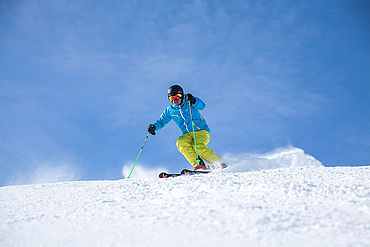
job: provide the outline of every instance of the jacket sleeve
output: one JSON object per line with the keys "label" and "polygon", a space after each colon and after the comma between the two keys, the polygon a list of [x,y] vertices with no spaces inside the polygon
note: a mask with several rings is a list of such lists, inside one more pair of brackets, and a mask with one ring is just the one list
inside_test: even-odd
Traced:
{"label": "jacket sleeve", "polygon": [[162,128],[172,119],[171,116],[170,111],[167,107],[167,109],[165,109],[163,113],[162,113],[160,117],[154,124],[156,128],[156,130],[158,130]]}
{"label": "jacket sleeve", "polygon": [[202,100],[197,97],[194,97],[196,100],[195,104],[192,105],[192,107],[199,110],[203,110],[204,109],[206,105]]}

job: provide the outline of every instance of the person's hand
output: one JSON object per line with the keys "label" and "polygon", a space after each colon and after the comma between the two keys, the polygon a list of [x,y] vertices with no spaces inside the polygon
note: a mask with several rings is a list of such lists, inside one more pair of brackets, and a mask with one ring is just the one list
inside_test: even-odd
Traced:
{"label": "person's hand", "polygon": [[186,100],[192,105],[196,103],[196,99],[191,95],[193,94],[187,93],[185,96]]}
{"label": "person's hand", "polygon": [[157,134],[155,132],[156,128],[155,125],[151,124],[148,126],[148,132],[153,135]]}

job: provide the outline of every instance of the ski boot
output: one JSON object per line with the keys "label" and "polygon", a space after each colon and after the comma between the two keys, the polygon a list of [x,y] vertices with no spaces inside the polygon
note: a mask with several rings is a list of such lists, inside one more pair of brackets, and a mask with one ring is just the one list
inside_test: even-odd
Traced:
{"label": "ski boot", "polygon": [[202,160],[200,156],[198,156],[199,163],[195,166],[194,167],[194,171],[199,170],[209,170],[209,169],[205,164],[203,160]]}

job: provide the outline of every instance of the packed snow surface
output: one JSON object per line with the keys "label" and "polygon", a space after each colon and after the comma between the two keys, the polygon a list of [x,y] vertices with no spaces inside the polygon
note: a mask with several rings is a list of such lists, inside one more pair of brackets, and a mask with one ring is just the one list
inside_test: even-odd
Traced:
{"label": "packed snow surface", "polygon": [[317,166],[299,166],[239,172],[232,169],[205,174],[164,179],[154,178],[138,178],[114,181],[84,181],[0,187],[0,246],[174,246],[178,247],[185,246],[370,246],[370,167],[327,167]]}

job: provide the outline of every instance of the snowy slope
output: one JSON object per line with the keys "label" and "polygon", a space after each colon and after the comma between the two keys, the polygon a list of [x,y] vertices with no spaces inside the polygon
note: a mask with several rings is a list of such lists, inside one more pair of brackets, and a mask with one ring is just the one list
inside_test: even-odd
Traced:
{"label": "snowy slope", "polygon": [[89,181],[67,182],[33,185],[10,186],[0,188],[0,246],[172,246],[359,246],[370,246],[370,167],[350,167],[297,166],[293,167],[244,172],[226,171],[203,175],[167,179],[147,178],[113,181]]}

